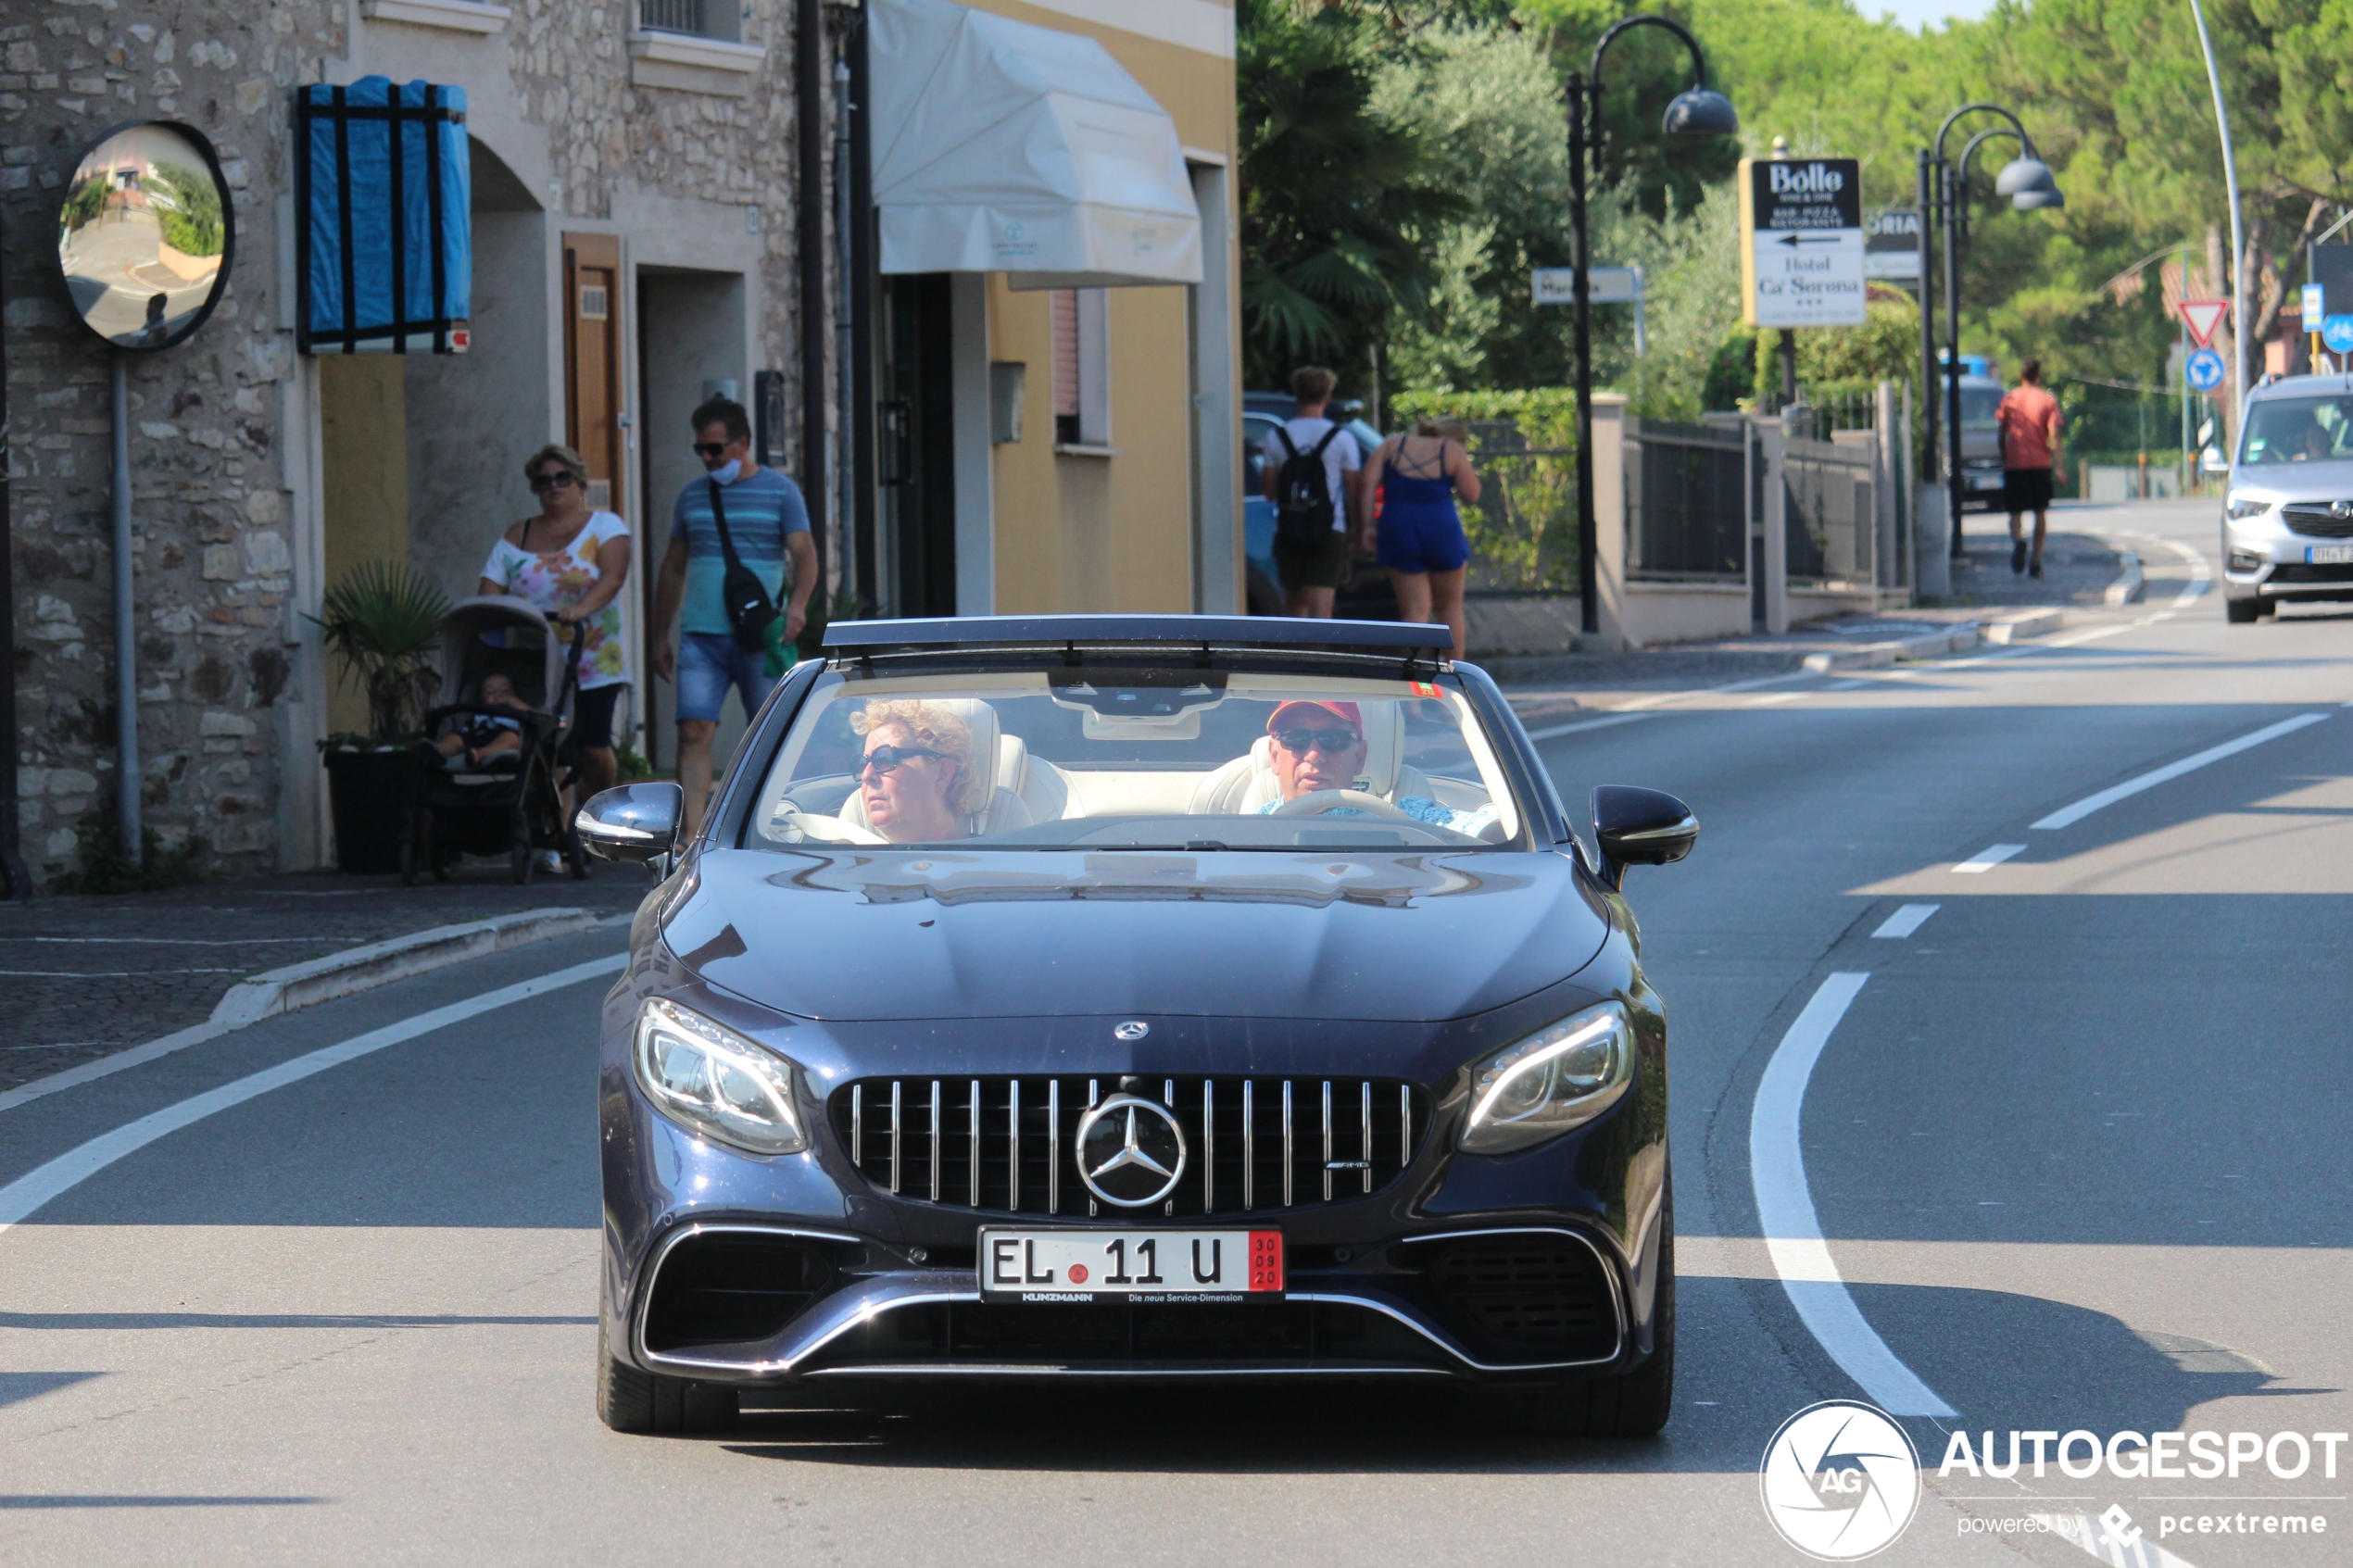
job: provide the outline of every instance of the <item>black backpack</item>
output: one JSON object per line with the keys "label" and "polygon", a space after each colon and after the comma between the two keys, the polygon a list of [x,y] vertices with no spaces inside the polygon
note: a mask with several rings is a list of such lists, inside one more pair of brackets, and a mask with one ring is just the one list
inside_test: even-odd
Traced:
{"label": "black backpack", "polygon": [[1336,511],[1323,455],[1343,430],[1335,422],[1312,449],[1302,453],[1293,443],[1287,429],[1278,426],[1273,433],[1281,440],[1288,455],[1278,473],[1276,544],[1295,551],[1314,548],[1334,527]]}

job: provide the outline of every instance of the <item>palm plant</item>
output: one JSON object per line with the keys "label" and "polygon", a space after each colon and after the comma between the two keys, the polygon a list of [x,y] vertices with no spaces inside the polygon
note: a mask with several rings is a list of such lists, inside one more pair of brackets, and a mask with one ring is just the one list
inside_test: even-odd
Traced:
{"label": "palm plant", "polygon": [[423,713],[441,683],[430,661],[449,604],[445,596],[396,561],[366,561],[351,569],[325,594],[321,615],[308,618],[322,628],[326,647],[340,660],[345,676],[364,690],[369,707],[371,735],[381,744],[397,743],[420,733]]}

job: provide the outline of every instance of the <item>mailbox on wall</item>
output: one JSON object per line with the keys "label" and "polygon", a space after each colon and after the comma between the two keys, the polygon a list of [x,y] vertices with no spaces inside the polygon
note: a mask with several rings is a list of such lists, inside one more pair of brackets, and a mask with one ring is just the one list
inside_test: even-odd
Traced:
{"label": "mailbox on wall", "polygon": [[471,270],[470,166],[463,89],[416,82],[396,85],[380,75],[343,86],[311,85],[297,94],[296,150],[298,346],[307,354],[459,352],[470,347]]}

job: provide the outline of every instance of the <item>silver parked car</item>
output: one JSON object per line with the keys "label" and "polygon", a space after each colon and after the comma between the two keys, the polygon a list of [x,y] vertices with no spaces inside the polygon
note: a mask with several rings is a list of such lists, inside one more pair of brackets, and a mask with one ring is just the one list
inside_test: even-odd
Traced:
{"label": "silver parked car", "polygon": [[2281,601],[2353,600],[2353,376],[2291,376],[2257,388],[2248,401],[2235,460],[2232,465],[2222,522],[2226,612],[2230,622],[2246,623],[2275,611]]}

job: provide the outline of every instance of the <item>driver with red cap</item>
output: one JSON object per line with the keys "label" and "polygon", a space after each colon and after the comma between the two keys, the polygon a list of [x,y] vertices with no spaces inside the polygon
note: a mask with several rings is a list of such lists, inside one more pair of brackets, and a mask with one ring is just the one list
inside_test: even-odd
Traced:
{"label": "driver with red cap", "polygon": [[[1291,700],[1278,704],[1267,721],[1271,763],[1280,796],[1259,809],[1264,814],[1320,791],[1369,790],[1370,781],[1364,776],[1368,752],[1359,704],[1343,700]],[[1404,817],[1478,837],[1500,815],[1492,804],[1472,810],[1453,809],[1424,796],[1388,801],[1374,800]],[[1334,804],[1321,815],[1358,817],[1377,814],[1352,804]]]}

